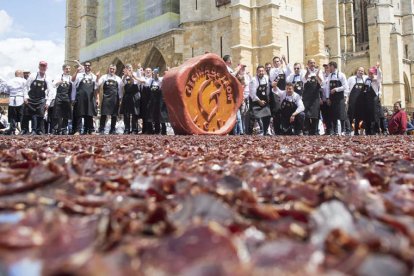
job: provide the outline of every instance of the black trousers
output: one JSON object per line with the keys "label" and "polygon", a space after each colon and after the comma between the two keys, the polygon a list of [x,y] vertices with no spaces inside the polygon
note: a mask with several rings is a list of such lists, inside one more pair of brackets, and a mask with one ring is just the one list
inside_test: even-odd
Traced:
{"label": "black trousers", "polygon": [[91,134],[95,131],[93,123],[93,116],[81,116],[76,118],[76,132],[80,132],[82,128],[82,119],[84,119],[83,135],[84,134]]}
{"label": "black trousers", "polygon": [[273,120],[273,124],[274,132],[276,135],[280,135],[282,134],[281,119],[281,114],[282,113],[278,112],[272,116]]}
{"label": "black trousers", "polygon": [[[333,132],[334,135],[338,134],[338,120],[332,120]],[[341,128],[341,132],[344,132],[345,130],[345,120],[339,120],[340,122]]]}
{"label": "black trousers", "polygon": [[322,117],[323,122],[326,128],[325,130],[325,134],[332,134],[332,122],[330,114],[330,108],[326,101],[324,101],[321,107],[321,111]]}
{"label": "black trousers", "polygon": [[16,129],[16,126],[18,122],[22,122],[23,116],[23,111],[24,105],[20,105],[22,106],[9,106],[8,109],[8,118],[10,126],[10,132],[14,133]]}
{"label": "black trousers", "polygon": [[69,119],[59,118],[53,118],[53,126],[54,134],[67,134],[68,120]]}
{"label": "black trousers", "polygon": [[[99,132],[103,132],[105,129],[105,127],[108,115],[101,115],[100,119]],[[117,116],[112,115],[111,118],[110,133],[114,133],[115,131],[116,124],[117,118]]]}
{"label": "black trousers", "polygon": [[269,130],[270,122],[271,117],[269,116],[267,117],[265,117],[261,118],[261,119],[263,126],[263,135],[267,135]]}
{"label": "black trousers", "polygon": [[316,135],[318,134],[319,120],[318,118],[313,118],[305,117],[304,125],[304,129],[308,132],[309,135]]}
{"label": "black trousers", "polygon": [[155,134],[159,134],[166,135],[166,123],[154,123],[156,122],[152,123],[153,131],[152,133]]}
{"label": "black trousers", "polygon": [[131,130],[134,133],[138,133],[138,117],[137,115],[129,114],[125,114],[124,117],[125,133],[130,133]]}
{"label": "black trousers", "polygon": [[29,131],[29,121],[32,120],[32,132],[35,133],[39,134],[44,133],[44,121],[43,116],[35,116],[37,115],[32,116],[28,115],[24,115],[22,121],[22,131],[26,133],[30,132]]}
{"label": "black trousers", "polygon": [[[305,117],[304,112],[297,114],[293,123],[290,123],[290,126],[292,126],[288,128],[288,131],[283,133],[285,135],[299,135],[303,133],[303,132]],[[282,121],[285,122],[290,122],[290,116],[287,118],[282,117]],[[293,127],[293,131],[292,133],[291,127]]]}

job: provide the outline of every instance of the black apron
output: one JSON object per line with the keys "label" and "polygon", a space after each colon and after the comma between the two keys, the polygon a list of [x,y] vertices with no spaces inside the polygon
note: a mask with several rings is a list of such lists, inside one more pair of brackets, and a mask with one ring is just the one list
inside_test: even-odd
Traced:
{"label": "black apron", "polygon": [[365,112],[364,121],[367,122],[375,122],[379,120],[379,111],[378,113],[379,98],[372,87],[370,78],[365,81],[365,88],[364,92],[365,98]]}
{"label": "black apron", "polygon": [[356,76],[356,82],[350,93],[348,105],[348,116],[351,122],[355,119],[363,119],[365,110],[365,101],[363,92],[364,90],[364,83],[358,83],[358,79]]}
{"label": "black apron", "polygon": [[124,93],[122,102],[120,110],[120,113],[124,115],[139,115],[140,113],[140,89],[139,85],[134,83],[133,79],[126,77],[126,82],[124,86]]}
{"label": "black apron", "polygon": [[143,119],[143,120],[147,122],[148,121],[149,113],[149,103],[151,94],[151,90],[149,86],[146,86],[142,85],[141,93],[140,108],[140,115],[139,117]]}
{"label": "black apron", "polygon": [[43,117],[45,112],[46,100],[46,93],[45,91],[47,90],[46,75],[44,81],[40,80],[37,80],[38,75],[37,73],[35,80],[31,83],[29,92],[28,93],[29,98],[27,104],[25,105],[24,114],[26,116],[36,116]]}
{"label": "black apron", "polygon": [[148,120],[151,122],[161,122],[161,102],[162,94],[160,86],[153,81],[155,80],[152,80],[150,86],[150,95],[148,104],[149,114]]}
{"label": "black apron", "polygon": [[257,101],[251,101],[250,103],[251,108],[252,106],[252,111],[254,118],[258,119],[271,116],[271,112],[269,102],[269,92],[268,81],[264,84],[260,84],[260,80],[257,78],[259,85],[256,91],[256,95],[260,100],[264,100],[266,103],[262,108]]}
{"label": "black apron", "polygon": [[319,119],[320,115],[320,89],[321,87],[317,80],[316,76],[312,76],[305,84],[302,98],[305,109],[305,114],[306,118],[317,119]]}
{"label": "black apron", "polygon": [[[302,80],[300,79],[300,75],[295,75],[293,78],[292,82],[294,85],[294,91],[302,97],[304,89]],[[296,77],[299,77],[299,81],[296,81]]]}
{"label": "black apron", "polygon": [[164,99],[163,94],[164,94],[162,90],[161,89],[161,93],[162,95],[160,101],[160,108],[161,116],[160,121],[161,123],[165,123],[169,122],[169,118],[167,106]]}
{"label": "black apron", "polygon": [[101,115],[118,116],[119,106],[119,99],[118,82],[115,80],[109,79],[104,82],[103,89],[103,97],[101,107]]}
{"label": "black apron", "polygon": [[282,74],[279,74],[277,78],[278,80],[277,87],[281,90],[286,90],[286,75],[284,73],[280,73]]}
{"label": "black apron", "polygon": [[62,83],[60,84],[56,90],[55,104],[54,108],[53,117],[54,118],[72,119],[71,100],[72,82],[63,81],[63,74],[61,79]]}
{"label": "black apron", "polygon": [[79,117],[86,116],[97,116],[97,110],[95,92],[95,83],[92,79],[86,78],[84,73],[84,78],[81,80],[77,89],[75,104],[76,115]]}
{"label": "black apron", "polygon": [[282,102],[281,107],[281,113],[282,117],[281,119],[282,129],[283,133],[291,133],[293,130],[293,124],[290,123],[290,118],[295,111],[296,111],[297,107],[296,103],[290,101],[285,98]]}
{"label": "black apron", "polygon": [[[346,115],[345,100],[344,91],[340,92],[336,92],[332,94],[330,94],[331,106],[331,116],[332,120],[344,120],[346,119]],[[329,84],[330,86],[330,90],[342,86],[342,84],[340,80],[331,80]]]}

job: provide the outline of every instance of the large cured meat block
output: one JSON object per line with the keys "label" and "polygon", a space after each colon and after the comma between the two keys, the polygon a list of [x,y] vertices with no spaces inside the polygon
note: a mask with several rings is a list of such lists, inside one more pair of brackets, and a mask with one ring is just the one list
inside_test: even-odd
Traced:
{"label": "large cured meat block", "polygon": [[243,89],[239,81],[228,72],[226,65],[220,57],[214,54],[208,54],[190,59],[180,66],[168,71],[163,80],[163,91],[169,114],[171,124],[176,134],[188,135],[195,134],[211,134],[224,135],[229,133],[235,125],[237,112],[243,100]]}

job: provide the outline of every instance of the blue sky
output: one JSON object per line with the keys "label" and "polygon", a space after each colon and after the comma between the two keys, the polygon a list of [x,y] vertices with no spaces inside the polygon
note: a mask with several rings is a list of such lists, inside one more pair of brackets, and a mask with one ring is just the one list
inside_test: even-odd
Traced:
{"label": "blue sky", "polygon": [[35,71],[39,60],[44,60],[48,61],[50,74],[56,74],[60,72],[60,66],[64,60],[65,19],[66,4],[66,0],[0,0],[0,77],[7,78],[11,77],[16,69],[21,69]]}

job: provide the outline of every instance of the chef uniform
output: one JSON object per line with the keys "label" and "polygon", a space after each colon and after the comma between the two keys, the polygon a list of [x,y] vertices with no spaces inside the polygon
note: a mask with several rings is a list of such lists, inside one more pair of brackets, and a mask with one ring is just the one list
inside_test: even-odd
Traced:
{"label": "chef uniform", "polygon": [[364,89],[365,103],[365,111],[364,119],[366,134],[368,135],[372,135],[376,134],[376,128],[375,130],[376,125],[379,125],[380,116],[380,112],[382,112],[382,108],[380,103],[381,89],[382,74],[381,70],[377,67],[377,74],[376,78],[372,79],[369,76],[365,81]]}
{"label": "chef uniform", "polygon": [[142,118],[143,122],[143,126],[142,133],[145,134],[152,134],[152,124],[149,120],[150,113],[149,108],[149,103],[151,96],[151,90],[150,86],[152,79],[152,77],[144,76],[143,81],[144,79],[144,84],[141,85],[141,91],[140,112],[140,116],[138,117]]}
{"label": "chef uniform", "polygon": [[47,106],[49,106],[54,97],[53,85],[50,79],[44,74],[42,78],[39,72],[35,74],[31,74],[27,80],[26,84],[26,88],[24,98],[27,102],[24,106],[22,125],[22,134],[27,134],[29,129],[29,120],[33,119],[32,120],[32,133],[40,135],[44,133],[44,120],[43,120]]}
{"label": "chef uniform", "polygon": [[[264,75],[261,79],[257,76],[252,79],[249,85],[250,105],[251,112],[253,116],[256,120],[262,120],[263,126],[263,135],[267,135],[270,122],[271,111],[269,102],[270,98],[269,99],[270,85],[269,80],[267,75]],[[264,106],[260,106],[258,102],[260,99],[266,102]],[[249,127],[253,127],[253,123],[252,125]],[[249,130],[250,133],[253,132]]]}
{"label": "chef uniform", "polygon": [[24,103],[24,95],[27,89],[26,79],[19,77],[14,77],[5,83],[4,90],[3,92],[9,95],[8,119],[10,126],[9,130],[4,133],[10,135],[15,135],[16,126],[18,122],[22,122]]}
{"label": "chef uniform", "polygon": [[293,73],[288,76],[286,81],[288,82],[286,83],[290,83],[294,84],[294,91],[302,97],[304,89],[304,83],[305,81],[303,72],[299,73],[301,74],[297,74]]}
{"label": "chef uniform", "polygon": [[318,131],[320,114],[320,105],[322,97],[321,88],[321,84],[319,83],[317,74],[319,74],[318,70],[309,68],[308,71],[307,77],[305,80],[306,74],[303,81],[304,85],[304,88],[302,96],[302,100],[305,108],[305,128],[309,135],[317,135]]}
{"label": "chef uniform", "polygon": [[[160,134],[162,129],[163,134],[166,134],[166,126],[165,121],[161,122],[161,105],[163,101],[162,94],[162,78],[152,78],[147,81],[150,93],[148,104],[148,114],[147,118],[149,123],[148,125],[149,129],[149,133],[154,134]],[[158,73],[154,69],[154,74]]]}
{"label": "chef uniform", "polygon": [[75,127],[74,132],[80,132],[82,125],[82,119],[84,119],[84,129],[83,134],[92,134],[94,131],[93,116],[97,116],[97,111],[95,90],[98,88],[96,81],[96,77],[93,73],[81,72],[76,75],[76,79],[73,83],[72,94],[72,99],[75,102],[74,107],[76,118],[76,122],[74,122]]}
{"label": "chef uniform", "polygon": [[341,127],[341,131],[344,131],[345,127],[345,121],[347,118],[345,102],[345,98],[347,97],[349,92],[348,89],[348,84],[345,75],[337,70],[330,74],[327,81],[329,85],[329,92],[333,89],[336,89],[334,94],[329,93],[329,99],[331,101],[330,112],[333,130],[334,134],[338,134],[338,125],[337,123],[340,119]]}
{"label": "chef uniform", "polygon": [[61,74],[54,79],[55,83],[56,92],[54,110],[52,115],[53,119],[54,130],[54,134],[58,134],[67,135],[68,133],[68,120],[72,119],[72,86],[71,75],[67,74]]}
{"label": "chef uniform", "polygon": [[116,134],[116,126],[117,118],[119,111],[119,104],[122,97],[123,87],[123,83],[120,77],[114,74],[105,74],[99,79],[98,83],[98,87],[103,86],[103,96],[101,104],[101,113],[99,131],[102,135],[104,132],[107,116],[111,116],[111,125],[110,129],[109,134]]}
{"label": "chef uniform", "polygon": [[[141,87],[138,81],[128,76],[124,76],[122,80],[123,82],[123,90],[124,88],[122,103],[121,102],[120,114],[123,114],[125,129],[124,134],[129,134],[131,133],[138,134],[138,117],[140,113],[140,104],[141,92],[140,94]],[[135,78],[137,78],[136,74],[133,73]]]}
{"label": "chef uniform", "polygon": [[286,80],[287,77],[291,75],[291,73],[290,66],[287,66],[287,68],[280,67],[278,68],[273,67],[270,71],[269,75],[270,77],[270,83],[271,83],[276,80],[278,81],[277,87],[282,90],[285,90],[287,81]]}
{"label": "chef uniform", "polygon": [[[286,91],[280,90],[277,86],[276,89],[272,89],[272,93],[276,94],[280,97],[281,101],[281,117],[282,131],[284,135],[301,135],[302,133],[304,122],[304,112],[305,108],[302,100],[299,94],[298,95],[295,91],[290,97]],[[293,114],[295,114],[295,118],[293,123],[290,122],[290,119]]]}
{"label": "chef uniform", "polygon": [[360,77],[356,75],[348,78],[348,85],[350,92],[348,104],[348,117],[351,124],[354,123],[354,135],[359,135],[359,126],[361,122],[364,118],[365,108],[365,98],[364,100],[365,95],[363,94],[367,77],[365,74]]}

